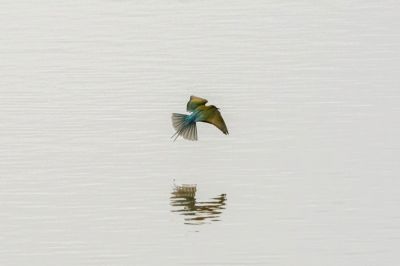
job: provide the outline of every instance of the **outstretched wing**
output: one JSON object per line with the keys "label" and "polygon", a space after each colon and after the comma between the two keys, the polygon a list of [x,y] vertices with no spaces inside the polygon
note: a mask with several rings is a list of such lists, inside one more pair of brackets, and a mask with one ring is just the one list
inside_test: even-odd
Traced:
{"label": "outstretched wing", "polygon": [[225,135],[229,134],[227,127],[223,119],[221,114],[218,109],[214,106],[210,106],[206,112],[205,110],[205,115],[201,117],[205,117],[200,119],[200,121],[212,124],[222,131]]}
{"label": "outstretched wing", "polygon": [[192,112],[198,107],[202,105],[205,105],[208,101],[205,99],[198,97],[195,96],[191,96],[189,102],[187,104],[187,111]]}

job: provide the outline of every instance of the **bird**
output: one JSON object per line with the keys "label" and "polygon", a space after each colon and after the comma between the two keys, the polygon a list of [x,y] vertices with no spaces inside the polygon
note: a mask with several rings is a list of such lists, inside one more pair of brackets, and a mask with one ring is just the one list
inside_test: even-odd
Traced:
{"label": "bird", "polygon": [[174,141],[180,136],[187,140],[198,141],[198,136],[197,131],[196,122],[203,122],[212,124],[222,131],[225,135],[229,134],[227,127],[218,108],[216,106],[212,105],[207,106],[208,100],[192,95],[189,100],[187,104],[187,111],[192,113],[188,115],[176,113],[172,113],[172,124],[176,132],[171,138],[175,137]]}

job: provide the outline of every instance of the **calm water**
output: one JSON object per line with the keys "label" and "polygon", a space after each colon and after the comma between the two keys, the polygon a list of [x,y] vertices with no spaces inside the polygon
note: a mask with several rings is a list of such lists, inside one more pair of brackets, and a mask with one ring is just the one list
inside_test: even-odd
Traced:
{"label": "calm water", "polygon": [[[0,265],[275,265],[398,265],[400,240],[399,180],[400,50],[400,3],[396,1],[210,1],[206,0],[184,1],[5,1],[0,4]],[[185,105],[191,94],[206,98],[220,108],[231,134],[227,137],[210,125],[198,124],[199,142],[191,142],[180,139],[172,143],[171,112],[185,113]],[[197,193],[193,196],[178,194],[172,187],[174,178],[177,184],[197,183]]]}

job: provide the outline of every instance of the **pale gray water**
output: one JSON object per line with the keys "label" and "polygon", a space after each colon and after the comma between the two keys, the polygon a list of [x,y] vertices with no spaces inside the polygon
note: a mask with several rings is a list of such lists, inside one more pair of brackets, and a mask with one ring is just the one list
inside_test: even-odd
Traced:
{"label": "pale gray water", "polygon": [[[400,74],[400,3],[396,1],[211,1],[207,0],[171,1],[3,1],[0,7],[0,265],[341,265],[396,265],[400,264],[399,156]],[[172,128],[170,118],[172,112],[185,112],[185,105],[191,93],[205,98],[220,108],[231,133],[227,137],[208,124],[198,125],[200,141],[196,143],[183,140],[171,142]],[[179,183],[197,183],[196,210],[212,201],[219,211],[217,221],[206,219],[198,225],[185,225],[185,215],[174,210],[184,210],[188,205],[177,204],[171,196],[173,178]]]}

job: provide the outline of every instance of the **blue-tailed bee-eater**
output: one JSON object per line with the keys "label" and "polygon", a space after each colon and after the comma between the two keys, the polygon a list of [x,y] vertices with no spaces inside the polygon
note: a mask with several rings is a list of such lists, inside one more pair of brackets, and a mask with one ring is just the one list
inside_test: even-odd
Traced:
{"label": "blue-tailed bee-eater", "polygon": [[174,141],[179,137],[177,136],[182,136],[184,139],[193,140],[193,141],[198,139],[196,124],[196,122],[204,122],[212,124],[222,131],[226,135],[228,134],[228,130],[226,125],[217,107],[213,105],[207,106],[205,105],[208,101],[202,98],[194,96],[191,96],[189,101],[187,104],[187,111],[192,113],[188,115],[175,113],[172,114],[172,122],[174,129],[175,127],[176,132],[171,138],[175,137]]}

